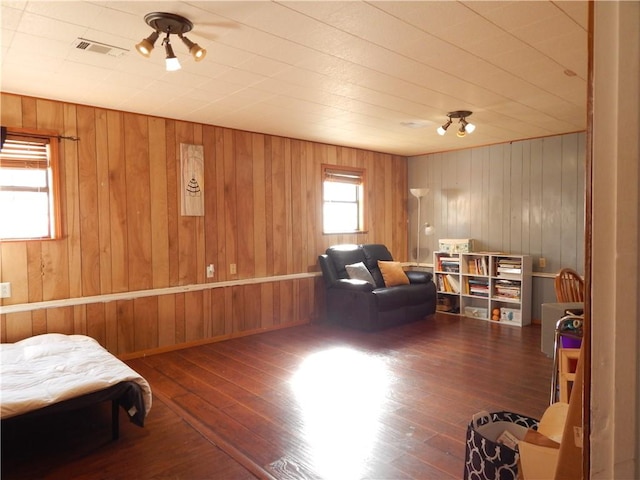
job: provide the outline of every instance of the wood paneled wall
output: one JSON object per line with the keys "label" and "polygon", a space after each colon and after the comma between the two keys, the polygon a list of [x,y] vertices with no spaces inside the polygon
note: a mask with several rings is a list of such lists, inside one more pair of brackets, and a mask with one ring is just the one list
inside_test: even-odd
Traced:
{"label": "wood paneled wall", "polygon": [[[562,135],[408,158],[409,187],[430,187],[430,193],[421,200],[421,221],[431,223],[435,229],[434,235],[422,238],[420,244],[422,261],[431,263],[431,253],[438,248],[438,238],[474,238],[476,250],[501,251],[532,255],[534,273],[538,273],[533,282],[533,318],[540,319],[541,303],[556,302],[552,276],[563,267],[570,267],[584,273],[585,205],[585,132]],[[416,202],[412,197],[409,204],[410,232],[416,232]],[[410,250],[415,253],[416,233],[409,236]],[[538,260],[545,257],[546,265],[541,267]]]}
{"label": "wood paneled wall", "polygon": [[[2,93],[1,98],[1,125],[49,129],[81,140],[61,140],[61,181],[64,239],[52,241],[4,242],[0,245],[0,281],[12,282],[12,298],[2,299],[2,306],[93,297],[87,304],[30,309],[1,315],[1,340],[7,343],[44,332],[85,333],[97,339],[113,353],[123,355],[312,321],[323,313],[323,289],[321,277],[277,278],[286,275],[318,272],[317,255],[334,243],[385,243],[399,261],[407,260],[407,163],[404,157],[68,103]],[[366,196],[369,232],[357,235],[322,235],[321,163],[365,167],[367,176]],[[181,217],[178,191],[180,143],[203,144],[205,156],[205,217]],[[208,284],[213,288],[106,302],[102,295]],[[267,282],[234,285],[226,282],[267,277]],[[215,264],[215,277],[207,280],[204,267]],[[230,274],[230,264],[237,264],[237,274]]]}

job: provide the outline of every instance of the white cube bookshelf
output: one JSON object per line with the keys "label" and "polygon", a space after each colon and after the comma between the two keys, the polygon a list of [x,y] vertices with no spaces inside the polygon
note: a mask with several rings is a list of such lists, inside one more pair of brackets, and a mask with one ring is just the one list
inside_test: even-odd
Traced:
{"label": "white cube bookshelf", "polygon": [[517,326],[529,325],[531,321],[531,283],[532,263],[530,255],[519,255],[507,253],[481,252],[459,253],[439,252],[434,252],[434,279],[438,293],[438,311],[445,313],[452,313],[499,323]]}

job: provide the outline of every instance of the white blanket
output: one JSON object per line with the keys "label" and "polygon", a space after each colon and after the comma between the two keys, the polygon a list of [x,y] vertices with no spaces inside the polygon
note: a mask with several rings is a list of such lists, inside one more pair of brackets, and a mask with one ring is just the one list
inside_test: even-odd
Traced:
{"label": "white blanket", "polygon": [[81,335],[44,334],[25,339],[15,343],[0,344],[0,401],[1,413],[0,418],[5,419],[72,398],[102,390],[124,381],[133,381],[141,387],[147,414],[151,408],[152,396],[148,382],[135,371],[107,351],[93,338]]}

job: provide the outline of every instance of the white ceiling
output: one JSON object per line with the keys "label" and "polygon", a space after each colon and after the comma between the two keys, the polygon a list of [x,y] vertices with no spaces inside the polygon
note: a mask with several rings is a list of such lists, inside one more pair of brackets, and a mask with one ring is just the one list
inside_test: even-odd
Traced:
{"label": "white ceiling", "polygon": [[[1,1],[1,87],[2,91],[359,148],[408,156],[584,130],[586,123],[587,45],[587,1],[426,1],[389,1],[385,2],[339,1],[256,2],[170,1]],[[187,37],[208,50],[205,60],[195,63],[177,38],[171,42],[183,68],[175,73],[164,71],[164,52],[159,40],[149,59],[138,54],[133,46],[152,32],[142,17],[155,10],[187,16],[195,25]],[[474,111],[469,120],[478,126],[474,133],[458,139],[454,123],[443,138],[435,130],[447,120],[446,112],[463,109]],[[77,49],[74,44],[78,36],[127,50],[119,57]]]}

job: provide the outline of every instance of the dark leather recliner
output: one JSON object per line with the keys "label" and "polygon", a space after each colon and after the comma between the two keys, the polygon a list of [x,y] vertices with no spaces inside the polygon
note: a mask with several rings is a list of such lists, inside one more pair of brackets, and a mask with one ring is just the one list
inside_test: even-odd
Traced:
{"label": "dark leather recliner", "polygon": [[[431,272],[406,271],[410,284],[386,287],[377,262],[394,260],[386,246],[381,244],[364,244],[362,245],[338,245],[327,248],[326,253],[318,256],[326,288],[326,311],[328,320],[343,325],[363,330],[372,331],[421,319],[436,312],[436,287],[433,281]],[[350,279],[345,267],[362,261],[371,273],[376,285],[360,280]]]}

